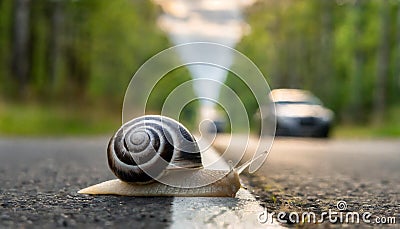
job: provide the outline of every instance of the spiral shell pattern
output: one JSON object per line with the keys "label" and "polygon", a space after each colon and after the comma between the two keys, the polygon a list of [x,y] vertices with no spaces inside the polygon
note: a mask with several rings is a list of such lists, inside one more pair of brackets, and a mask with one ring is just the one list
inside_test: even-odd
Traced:
{"label": "spiral shell pattern", "polygon": [[202,164],[200,150],[194,138],[186,128],[181,124],[172,119],[163,116],[147,115],[131,120],[123,125],[110,140],[107,151],[108,163],[111,170],[122,181],[138,183],[148,183],[153,181],[162,176],[167,169],[184,168],[201,168]]}

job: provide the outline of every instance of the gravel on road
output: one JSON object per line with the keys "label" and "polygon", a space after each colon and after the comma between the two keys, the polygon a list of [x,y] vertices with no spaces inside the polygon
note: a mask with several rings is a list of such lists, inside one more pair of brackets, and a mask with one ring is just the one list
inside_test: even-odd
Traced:
{"label": "gravel on road", "polygon": [[[312,212],[319,214],[330,210],[338,212],[337,201],[345,201],[347,206],[344,212],[357,212],[361,215],[366,212],[371,212],[371,223],[379,217],[388,220],[388,217],[394,218],[398,226],[400,222],[400,141],[396,139],[358,140],[333,140],[290,138],[276,138],[269,157],[262,167],[255,174],[246,174],[246,182],[249,189],[267,208],[272,213],[287,212],[286,216],[291,212],[303,213]],[[254,154],[255,142],[251,140],[247,154]],[[240,138],[234,138],[230,144],[244,144]],[[243,160],[248,160],[251,155],[245,155]],[[332,227],[336,225],[328,223],[324,225]],[[308,223],[307,227],[316,226]]]}
{"label": "gravel on road", "polygon": [[[107,138],[93,138],[84,140],[70,139],[6,139],[0,140],[0,179],[1,183],[0,192],[0,228],[8,227],[15,228],[25,227],[30,228],[34,227],[43,228],[66,227],[105,227],[116,226],[123,228],[135,226],[139,228],[150,227],[164,227],[170,224],[171,218],[171,206],[173,198],[159,198],[155,197],[141,198],[114,196],[92,196],[76,194],[79,189],[109,179],[115,179],[107,167],[105,151],[107,142]],[[160,204],[165,207],[160,209]]]}
{"label": "gravel on road", "polygon": [[[93,196],[77,194],[80,189],[103,181],[115,178],[108,168],[105,150],[108,138],[34,139],[19,139],[0,139],[0,228],[59,228],[64,227],[85,228],[203,228],[246,227],[257,228],[266,226],[258,223],[257,215],[262,209],[258,201],[246,190],[240,189],[236,198],[170,197],[138,197],[108,196]],[[268,226],[281,227],[275,223]]]}

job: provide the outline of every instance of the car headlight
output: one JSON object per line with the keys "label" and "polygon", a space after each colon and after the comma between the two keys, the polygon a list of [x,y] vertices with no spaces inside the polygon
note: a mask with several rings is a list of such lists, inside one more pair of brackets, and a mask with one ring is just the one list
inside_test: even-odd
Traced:
{"label": "car headlight", "polygon": [[278,116],[277,119],[277,121],[283,124],[292,124],[294,120],[292,117],[284,116]]}
{"label": "car headlight", "polygon": [[320,117],[323,122],[331,122],[333,119],[333,112],[329,111],[326,113],[326,114]]}

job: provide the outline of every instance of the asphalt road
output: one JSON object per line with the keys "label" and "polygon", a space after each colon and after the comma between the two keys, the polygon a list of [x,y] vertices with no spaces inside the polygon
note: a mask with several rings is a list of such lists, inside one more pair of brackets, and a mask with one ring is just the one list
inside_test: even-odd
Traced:
{"label": "asphalt road", "polygon": [[[344,201],[348,204],[346,211],[352,211],[361,213],[371,212],[371,223],[378,217],[396,217],[397,227],[400,223],[400,139],[352,140],[330,140],[302,138],[276,138],[272,147],[270,155],[262,167],[255,173],[246,175],[249,188],[265,205],[271,212],[300,212],[311,211],[319,214],[330,209],[338,211],[336,204],[340,201]],[[230,141],[233,145],[232,150],[246,143],[243,137],[237,136]],[[250,141],[248,152],[243,159],[247,161],[254,151],[255,142]],[[222,142],[228,142],[228,136],[220,136],[217,140],[221,144],[216,148],[223,149]]]}
{"label": "asphalt road", "polygon": [[[147,198],[140,198],[109,196],[90,196],[76,194],[77,190],[105,180],[114,178],[107,166],[105,151],[107,138],[71,139],[50,139],[0,139],[0,227],[32,227],[47,228],[71,226],[76,227],[155,227],[162,228],[172,226],[182,215],[174,214],[174,208],[181,206],[191,211],[179,213],[187,215],[182,221],[187,226],[202,219],[201,214],[214,214],[216,217],[206,218],[209,225],[225,227],[230,224],[218,224],[226,215],[227,210],[232,209],[242,210],[248,203],[239,201],[232,198],[222,200],[162,198],[153,197]],[[376,216],[399,216],[400,166],[400,140],[370,140],[366,141],[277,139],[274,144],[271,154],[264,166],[255,174],[243,176],[250,191],[272,211],[297,211],[312,210],[318,213],[329,208],[334,209],[338,200],[345,200],[350,210],[363,211],[370,211]],[[239,225],[240,218],[229,225]],[[240,136],[234,143],[241,144]],[[206,205],[213,201],[212,206]]]}
{"label": "asphalt road", "polygon": [[[254,228],[261,227],[257,220],[257,215],[262,209],[259,202],[246,190],[240,189],[235,198],[169,197],[150,197],[94,196],[76,194],[79,189],[110,179],[116,179],[108,169],[105,151],[108,138],[60,139],[49,139],[0,139],[0,228],[54,228],[58,227],[95,228],[200,228],[208,227],[213,228],[231,227],[242,228],[246,225]],[[276,223],[269,226],[280,227]]]}

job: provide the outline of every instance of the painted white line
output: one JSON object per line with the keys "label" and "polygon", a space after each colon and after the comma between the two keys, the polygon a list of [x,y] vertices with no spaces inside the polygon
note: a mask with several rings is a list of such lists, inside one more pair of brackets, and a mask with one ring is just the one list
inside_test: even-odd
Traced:
{"label": "painted white line", "polygon": [[172,203],[172,223],[171,228],[177,229],[200,228],[283,228],[282,226],[276,223],[272,224],[262,224],[258,222],[258,216],[263,210],[258,201],[246,190],[240,189],[235,198],[223,198],[195,197],[175,197]]}
{"label": "painted white line", "polygon": [[[172,221],[171,228],[177,229],[200,228],[283,228],[282,226],[276,223],[272,224],[262,224],[258,222],[258,215],[264,210],[259,203],[250,192],[242,188],[238,192],[235,198],[196,197],[175,197],[172,203]],[[219,158],[218,154],[211,147],[203,156],[203,160],[205,165],[209,164]],[[228,164],[220,162],[219,160],[217,168],[229,168]]]}

